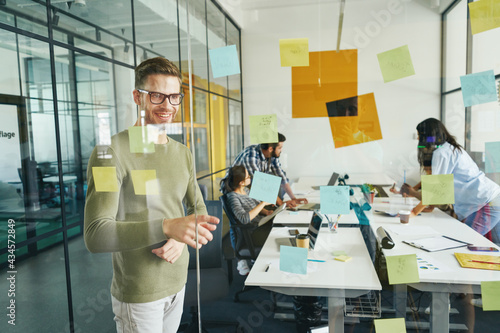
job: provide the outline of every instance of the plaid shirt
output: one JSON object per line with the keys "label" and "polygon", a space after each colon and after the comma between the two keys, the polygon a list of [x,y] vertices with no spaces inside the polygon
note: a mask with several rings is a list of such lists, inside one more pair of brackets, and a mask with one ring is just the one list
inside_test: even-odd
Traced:
{"label": "plaid shirt", "polygon": [[[251,177],[253,177],[255,171],[259,171],[265,173],[274,175],[282,178],[282,185],[288,183],[288,179],[285,173],[282,168],[278,158],[271,157],[270,160],[266,159],[262,152],[260,145],[252,145],[245,148],[236,158],[231,167],[238,165],[243,165],[246,169]],[[227,178],[227,172],[226,175]]]}

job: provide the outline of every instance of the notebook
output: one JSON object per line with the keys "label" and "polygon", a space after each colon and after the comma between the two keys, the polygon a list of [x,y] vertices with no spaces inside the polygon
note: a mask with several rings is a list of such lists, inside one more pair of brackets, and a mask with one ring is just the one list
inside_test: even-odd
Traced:
{"label": "notebook", "polygon": [[[322,223],[325,218],[323,214],[316,210],[313,215],[310,222],[309,227],[307,234],[308,234],[310,238],[309,243],[309,249],[314,250],[315,245]],[[276,241],[278,248],[282,245],[287,246],[291,246],[296,247],[296,237],[285,237],[283,238],[277,238]]]}
{"label": "notebook", "polygon": [[286,208],[286,203],[284,203],[276,209],[272,214],[264,217],[259,221],[258,225],[259,227],[263,225],[269,221]]}

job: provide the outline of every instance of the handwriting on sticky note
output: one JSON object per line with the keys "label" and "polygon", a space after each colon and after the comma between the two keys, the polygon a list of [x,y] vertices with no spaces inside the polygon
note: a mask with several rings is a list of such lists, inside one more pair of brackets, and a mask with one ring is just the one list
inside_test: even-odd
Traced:
{"label": "handwriting on sticky note", "polygon": [[481,281],[481,292],[483,303],[483,311],[500,311],[500,281]]}
{"label": "handwriting on sticky note", "polygon": [[251,187],[249,195],[252,198],[269,203],[275,204],[279,191],[281,184],[281,177],[279,177],[256,171],[253,178]]}
{"label": "handwriting on sticky note", "polygon": [[380,67],[385,83],[389,82],[413,75],[416,74],[415,73],[408,46],[409,45],[404,45],[404,46],[380,53],[377,55]]}
{"label": "handwriting on sticky note", "polygon": [[133,126],[128,128],[129,136],[129,145],[131,153],[154,153],[155,149],[154,142],[149,138],[148,129],[146,126]]}
{"label": "handwriting on sticky note", "polygon": [[307,274],[307,262],[308,250],[305,248],[286,246],[281,245],[280,248],[280,270],[285,272],[301,274]]}
{"label": "handwriting on sticky note", "polygon": [[350,210],[349,191],[349,186],[320,186],[320,211],[325,214],[349,214]]}
{"label": "handwriting on sticky note", "polygon": [[486,142],[485,145],[485,172],[488,173],[500,172],[500,142]]}
{"label": "handwriting on sticky note", "polygon": [[158,181],[156,177],[156,170],[131,170],[131,174],[135,193],[137,195],[159,195],[159,186]]}
{"label": "handwriting on sticky note", "polygon": [[281,65],[282,67],[301,66],[309,66],[309,57],[308,38],[300,38],[296,39],[282,39],[279,41],[280,53]]}
{"label": "handwriting on sticky note", "polygon": [[464,106],[467,107],[480,104],[497,101],[498,96],[497,95],[496,85],[494,71],[492,70],[482,72],[465,75],[460,77]]}
{"label": "handwriting on sticky note", "polygon": [[376,319],[374,320],[375,332],[378,333],[406,333],[405,318],[389,318],[387,319]]}
{"label": "handwriting on sticky note", "polygon": [[408,255],[390,256],[386,256],[387,268],[388,276],[389,280],[389,284],[401,284],[416,283],[420,281],[419,278],[417,259],[415,254],[410,254]]}
{"label": "handwriting on sticky note", "polygon": [[116,167],[92,167],[92,173],[96,192],[118,192],[118,184],[117,180]]}
{"label": "handwriting on sticky note", "polygon": [[228,46],[209,50],[210,61],[213,77],[215,78],[232,75],[240,73],[240,69],[237,49],[235,44]]}
{"label": "handwriting on sticky note", "polygon": [[422,203],[425,205],[431,205],[452,204],[455,202],[454,197],[454,174],[446,174],[444,175],[425,175],[421,176],[422,196]]}
{"label": "handwriting on sticky note", "polygon": [[275,113],[270,115],[265,115],[249,116],[250,134],[250,140],[252,144],[271,143],[278,143],[278,134],[277,117]]}

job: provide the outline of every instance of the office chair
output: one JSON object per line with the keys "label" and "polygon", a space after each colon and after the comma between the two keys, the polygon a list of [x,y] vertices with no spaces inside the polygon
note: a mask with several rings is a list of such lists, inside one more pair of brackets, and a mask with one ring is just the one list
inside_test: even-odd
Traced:
{"label": "office chair", "polygon": [[[222,224],[219,224],[213,233],[213,240],[206,244],[199,250],[200,272],[200,304],[224,298],[229,293],[229,284],[227,272],[223,269],[222,246]],[[188,246],[190,257],[187,282],[185,292],[184,306],[190,306],[191,319],[190,323],[181,325],[179,331],[186,332],[198,332],[197,290],[196,281],[196,250]],[[209,215],[218,217],[222,222],[222,206],[220,201],[207,200],[205,203]],[[202,320],[202,325],[207,324],[217,326],[226,325],[238,327],[238,323],[234,322],[209,321]],[[207,332],[204,328],[202,332]]]}
{"label": "office chair", "polygon": [[[231,239],[231,243],[235,252],[235,257],[239,260],[256,260],[261,248],[254,245],[252,238],[252,232],[255,228],[255,225],[243,224],[236,218],[228,204],[227,194],[223,194],[220,198],[224,210],[230,222],[230,227],[233,231],[234,239]],[[255,288],[245,288],[245,285],[242,290],[237,292],[234,297],[235,302],[239,302],[239,295],[244,292],[254,289]]]}

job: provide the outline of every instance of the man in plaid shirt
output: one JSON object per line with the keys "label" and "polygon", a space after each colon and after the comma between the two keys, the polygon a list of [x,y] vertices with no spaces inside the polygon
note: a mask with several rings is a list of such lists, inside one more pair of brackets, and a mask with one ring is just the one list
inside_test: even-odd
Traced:
{"label": "man in plaid shirt", "polygon": [[[302,203],[307,203],[307,199],[303,198],[296,198],[291,188],[287,177],[281,166],[279,159],[286,137],[282,134],[278,132],[278,143],[273,143],[253,145],[246,147],[236,158],[230,167],[237,165],[243,165],[246,169],[252,178],[256,170],[265,173],[274,175],[282,178],[281,185],[282,189],[288,194],[291,200],[287,201],[287,206],[292,207]],[[279,205],[283,204],[281,198],[278,198],[277,203]]]}

